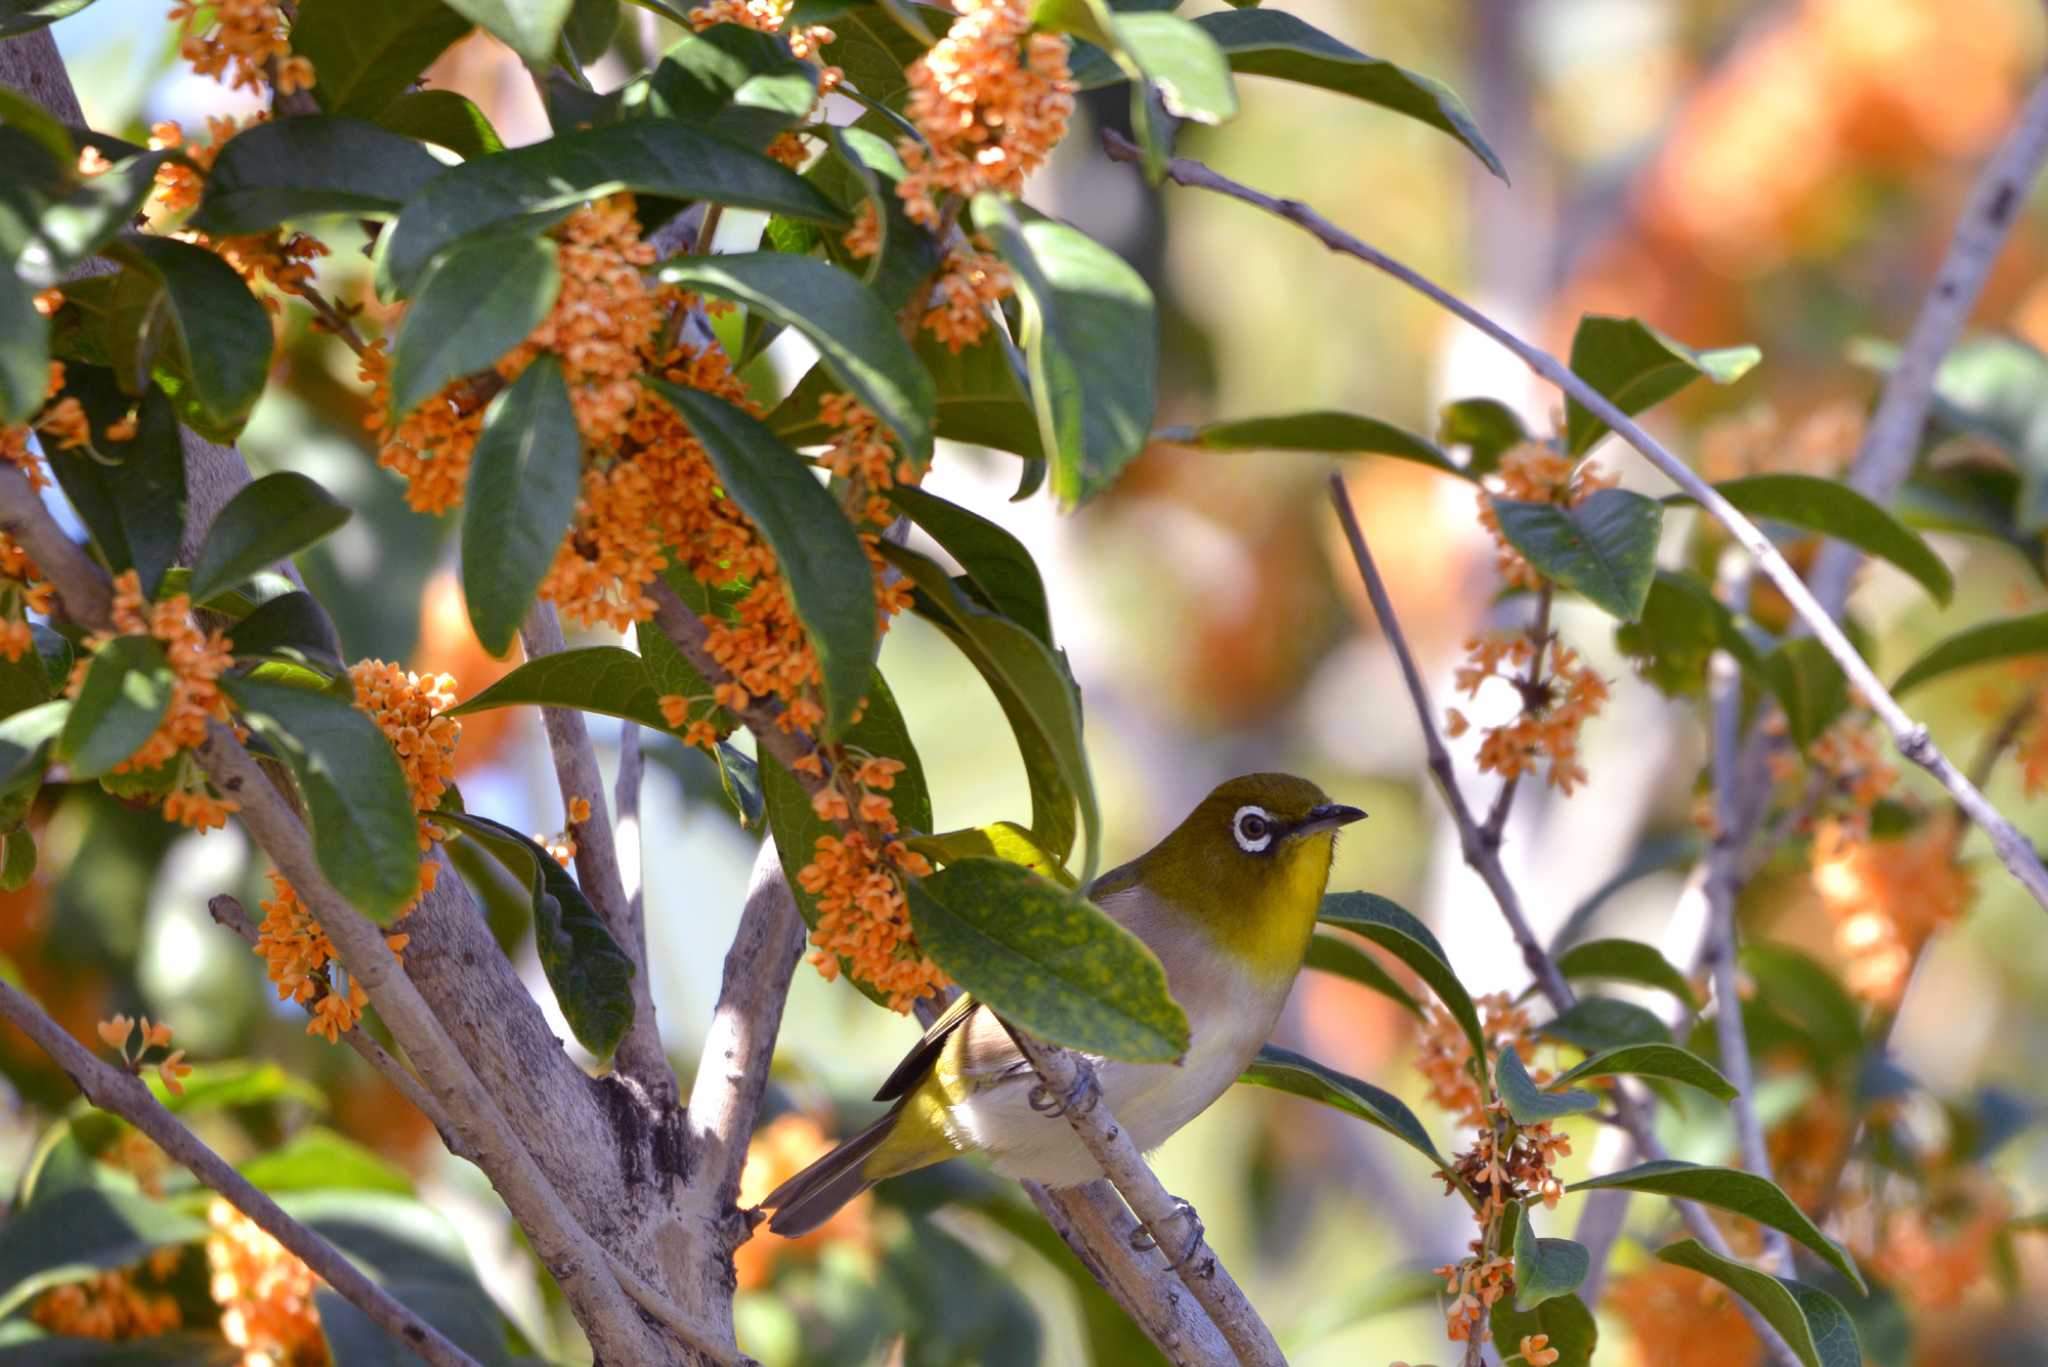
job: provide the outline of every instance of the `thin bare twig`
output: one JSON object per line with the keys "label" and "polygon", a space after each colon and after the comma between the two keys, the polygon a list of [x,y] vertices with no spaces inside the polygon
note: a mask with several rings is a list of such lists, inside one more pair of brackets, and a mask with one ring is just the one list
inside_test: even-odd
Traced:
{"label": "thin bare twig", "polygon": [[[542,707],[542,717],[570,835],[576,850],[574,857],[580,887],[635,965],[631,986],[634,1010],[632,1023],[616,1054],[616,1071],[636,1084],[656,1111],[664,1111],[678,1100],[678,1082],[660,1042],[648,970],[645,927],[626,891],[596,753],[581,711],[564,707]],[[520,640],[529,661],[560,652],[567,647],[553,606],[537,601],[520,627]],[[588,805],[588,816],[581,822],[572,819],[578,797]]]}
{"label": "thin bare twig", "polygon": [[[1550,627],[1555,588],[1546,581],[1538,592],[1537,612],[1528,633],[1534,651],[1520,685],[1524,710],[1531,709],[1541,680],[1543,662],[1551,634]],[[1519,784],[1520,774],[1508,776],[1503,783],[1481,829],[1481,839],[1497,849],[1502,842],[1505,827]]]}
{"label": "thin bare twig", "polygon": [[339,1294],[420,1357],[443,1367],[478,1367],[474,1359],[365,1275],[329,1242],[293,1218],[206,1145],[161,1104],[139,1078],[99,1058],[49,1017],[33,1000],[13,986],[0,981],[0,1015],[19,1028],[70,1076],[89,1103],[130,1123],[312,1269]]}
{"label": "thin bare twig", "polygon": [[[1763,532],[1715,489],[1605,397],[1552,356],[1526,342],[1464,300],[1334,224],[1301,201],[1279,199],[1225,177],[1197,161],[1178,157],[1167,162],[1167,178],[1180,185],[1210,190],[1258,207],[1306,230],[1333,251],[1355,257],[1409,286],[1498,342],[1542,378],[1565,392],[1644,456],[1716,520],[1772,580],[1888,730],[1899,753],[1931,774],[1988,836],[2002,863],[2040,904],[2048,910],[2048,871],[2031,842],[1995,809],[1933,742],[1926,728],[1906,713],[1798,574]],[[1107,129],[1102,140],[1112,158],[1131,161],[1139,155],[1134,145]]]}
{"label": "thin bare twig", "polygon": [[[1563,1012],[1577,1003],[1576,995],[1533,933],[1516,891],[1502,866],[1497,849],[1487,845],[1452,772],[1450,758],[1436,730],[1435,714],[1425,685],[1362,532],[1341,476],[1333,474],[1329,482],[1330,496],[1382,630],[1396,655],[1425,741],[1430,768],[1458,832],[1465,859],[1490,889],[1537,985],[1556,1011]],[[1642,1159],[1657,1160],[1667,1157],[1639,1097],[1624,1087],[1615,1090],[1618,1118]],[[1703,1209],[1692,1202],[1674,1201],[1694,1237],[1721,1256],[1731,1256],[1730,1245]],[[1789,1364],[1797,1361],[1776,1331],[1748,1303],[1738,1301],[1738,1307],[1777,1360]]]}

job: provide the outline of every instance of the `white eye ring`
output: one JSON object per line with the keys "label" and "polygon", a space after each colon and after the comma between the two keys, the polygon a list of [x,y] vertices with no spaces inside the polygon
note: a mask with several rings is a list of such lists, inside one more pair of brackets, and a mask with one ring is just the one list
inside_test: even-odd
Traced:
{"label": "white eye ring", "polygon": [[1232,834],[1239,848],[1246,853],[1261,853],[1269,848],[1273,839],[1273,820],[1267,810],[1255,805],[1248,805],[1238,809],[1232,820]]}

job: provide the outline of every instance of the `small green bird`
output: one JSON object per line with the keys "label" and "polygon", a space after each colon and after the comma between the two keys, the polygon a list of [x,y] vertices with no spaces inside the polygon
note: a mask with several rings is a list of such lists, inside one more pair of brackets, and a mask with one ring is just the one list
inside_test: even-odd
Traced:
{"label": "small green bird", "polygon": [[[1302,966],[1332,862],[1336,830],[1366,813],[1331,801],[1315,784],[1289,774],[1259,773],[1231,779],[1213,790],[1180,825],[1147,854],[1102,876],[1087,890],[1092,901],[1155,951],[1190,1025],[1190,1047],[1177,1065],[1091,1059],[1105,1105],[1143,1151],[1156,1147],[1223,1095],[1266,1041]],[[964,994],[937,1020],[881,1087],[875,1099],[896,1103],[887,1114],[773,1191],[761,1204],[775,1211],[768,1228],[786,1237],[802,1236],[873,1184],[971,1151],[989,1154],[998,1173],[1055,1186],[1072,1186],[1102,1175],[997,1019]]]}

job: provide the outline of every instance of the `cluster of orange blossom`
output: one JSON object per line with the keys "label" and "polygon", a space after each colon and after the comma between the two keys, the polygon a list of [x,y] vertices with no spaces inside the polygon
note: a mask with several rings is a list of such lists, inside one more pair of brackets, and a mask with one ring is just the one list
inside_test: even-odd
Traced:
{"label": "cluster of orange blossom", "polygon": [[1829,400],[1792,419],[1765,403],[1711,421],[1702,428],[1698,441],[1701,474],[1711,482],[1766,473],[1798,473],[1830,478],[1840,473],[1852,460],[1862,439],[1865,423],[1862,407],[1847,400]]}
{"label": "cluster of orange blossom", "polygon": [[1835,1190],[1855,1129],[1850,1111],[1836,1091],[1827,1089],[1816,1092],[1800,1107],[1770,1129],[1766,1137],[1771,1172],[1775,1181],[1802,1210],[1815,1213]]}
{"label": "cluster of orange blossom", "polygon": [[258,111],[242,122],[230,117],[208,116],[208,142],[188,144],[181,124],[167,120],[152,124],[148,144],[152,150],[179,150],[187,160],[167,160],[159,166],[145,210],[155,228],[174,238],[213,250],[241,275],[268,309],[276,313],[281,306],[277,295],[258,288],[266,284],[282,295],[304,295],[312,282],[314,260],[329,254],[326,245],[308,233],[275,228],[263,232],[216,237],[188,228],[175,227],[173,221],[200,202],[205,178],[226,142],[243,129],[268,120],[268,113]]}
{"label": "cluster of orange blossom", "polygon": [[88,637],[87,650],[75,664],[65,692],[75,699],[83,685],[94,653],[122,635],[151,637],[161,644],[172,675],[171,699],[156,730],[130,756],[110,769],[113,775],[137,774],[168,767],[170,784],[161,806],[165,818],[203,832],[224,825],[227,815],[240,809],[237,801],[212,795],[200,770],[188,752],[205,742],[209,722],[230,720],[229,706],[216,681],[232,662],[230,643],[221,631],[204,632],[193,622],[189,596],[177,593],[153,604],[143,595],[137,574],[130,569],[115,576],[112,609],[113,629]]}
{"label": "cluster of orange blossom", "polygon": [[227,1201],[216,1196],[208,1208],[209,1234],[206,1243],[211,1298],[221,1307],[221,1330],[229,1343],[242,1350],[244,1367],[322,1367],[330,1361],[315,1301],[317,1281],[311,1269]]}
{"label": "cluster of orange blossom", "polygon": [[[421,675],[380,660],[361,660],[349,669],[356,707],[376,723],[399,759],[418,819],[421,892],[432,891],[441,866],[430,852],[440,833],[427,815],[437,808],[453,776],[461,724],[444,713],[456,702],[456,681],[449,675]],[[369,998],[352,976],[338,985],[333,943],[288,881],[272,870],[273,896],[260,904],[266,914],[258,929],[255,951],[265,959],[267,977],[275,985],[279,1000],[292,1000],[309,1007],[308,1033],[321,1035],[332,1044],[356,1024]],[[410,938],[403,931],[386,935],[386,945],[394,955],[402,954]]]}
{"label": "cluster of orange blossom", "polygon": [[[53,1287],[35,1299],[29,1317],[37,1324],[54,1335],[108,1341],[150,1338],[181,1328],[184,1320],[176,1297],[163,1287],[182,1260],[183,1250],[175,1245],[158,1249],[133,1266],[98,1271],[85,1279]],[[155,1289],[144,1289],[144,1280],[156,1283]]]}
{"label": "cluster of orange blossom", "polygon": [[[1832,821],[1846,836],[1867,841],[1873,809],[1897,787],[1899,772],[1886,761],[1874,716],[1859,707],[1833,723],[1808,745],[1803,755],[1789,746],[1773,750],[1769,759],[1771,777],[1779,784],[1792,784],[1804,774],[1811,791],[1795,799],[1810,807],[1809,825],[1818,817]],[[1765,725],[1772,736],[1783,737],[1788,729],[1782,714],[1774,714]]]}
{"label": "cluster of orange blossom", "polygon": [[146,1063],[146,1056],[153,1050],[164,1050],[154,1065],[164,1086],[174,1094],[182,1094],[181,1079],[192,1072],[191,1066],[184,1062],[184,1049],[170,1049],[173,1031],[169,1024],[161,1021],[153,1024],[146,1015],[138,1022],[127,1016],[118,1014],[97,1024],[96,1031],[103,1042],[120,1054],[123,1068],[138,1076]]}
{"label": "cluster of orange blossom", "polygon": [[[780,1116],[759,1129],[751,1139],[736,1201],[741,1210],[753,1209],[772,1190],[833,1148],[835,1142],[816,1119],[795,1111]],[[823,1247],[833,1244],[871,1245],[871,1199],[863,1194],[844,1206],[818,1228],[796,1239],[754,1238],[740,1245],[733,1256],[739,1291],[756,1290],[768,1284],[777,1265],[787,1259],[815,1258]]]}
{"label": "cluster of orange blossom", "polygon": [[[312,88],[316,76],[310,59],[291,52],[286,18],[276,0],[176,0],[169,15],[172,22],[182,25],[185,31],[179,50],[198,74],[258,93],[274,82],[278,94],[289,94]],[[210,20],[210,27],[199,28],[202,16]]]}
{"label": "cluster of orange blossom", "polygon": [[[1451,1300],[1445,1311],[1447,1336],[1453,1343],[1487,1339],[1492,1306],[1515,1291],[1512,1258],[1500,1253],[1512,1236],[1512,1213],[1521,1202],[1538,1199],[1552,1209],[1563,1194],[1563,1185],[1552,1169],[1556,1160],[1571,1153],[1569,1137],[1554,1132],[1548,1122],[1519,1127],[1509,1118],[1504,1102],[1486,1102],[1472,1146],[1454,1157],[1453,1170],[1478,1202],[1473,1215],[1480,1229],[1465,1259],[1434,1269],[1444,1279]],[[1446,1175],[1446,1195],[1459,1189]]]}
{"label": "cluster of orange blossom", "polygon": [[1853,1251],[1876,1275],[1921,1312],[1953,1310],[1991,1272],[2001,1234],[2005,1233],[2014,1214],[2007,1192],[1982,1169],[1962,1169],[1949,1174],[1911,1204],[1882,1206],[1873,1201],[1849,1239]]}
{"label": "cluster of orange blossom", "polygon": [[1602,1303],[1627,1328],[1636,1349],[1635,1361],[1643,1367],[1720,1367],[1757,1362],[1760,1345],[1731,1294],[1720,1284],[1684,1268],[1653,1260],[1614,1279]]}
{"label": "cluster of orange blossom", "polygon": [[[1427,1014],[1418,1039],[1416,1065],[1428,1084],[1432,1101],[1462,1124],[1476,1128],[1486,1124],[1487,1092],[1473,1069],[1473,1048],[1455,1017],[1434,998],[1427,1003]],[[1514,1004],[1507,992],[1494,992],[1474,999],[1481,1016],[1483,1035],[1494,1052],[1511,1045],[1525,1061],[1533,1052],[1536,1044],[1527,1010]]]}
{"label": "cluster of orange blossom", "polygon": [[1888,1009],[1897,1007],[1923,947],[1934,933],[1961,916],[1975,896],[1975,876],[1955,858],[1961,832],[1956,819],[1944,810],[1896,839],[1875,840],[1862,837],[1838,821],[1824,821],[1816,831],[1810,854],[1812,887],[1836,924],[1836,945],[1847,961],[1844,980],[1854,994]]}
{"label": "cluster of orange blossom", "polygon": [[885,995],[892,1009],[905,1012],[920,998],[943,990],[949,979],[917,946],[911,927],[903,880],[930,874],[930,863],[900,840],[900,825],[886,792],[904,765],[893,759],[871,758],[838,766],[812,800],[819,818],[840,824],[845,834],[818,836],[810,863],[799,871],[798,884],[816,900],[817,923],[812,933],[812,962],[827,979],[837,976],[842,958],[855,976]]}
{"label": "cluster of orange blossom", "polygon": [[[733,24],[759,32],[784,32],[793,55],[802,61],[816,59],[825,47],[836,40],[836,32],[820,24],[785,29],[794,0],[710,0],[688,12],[688,20],[697,32],[719,24]],[[775,137],[764,150],[764,154],[794,169],[802,166],[809,156],[809,148],[801,134],[786,132]],[[839,67],[821,64],[817,101],[809,117],[813,122],[820,119],[824,97],[839,85],[845,76]]]}

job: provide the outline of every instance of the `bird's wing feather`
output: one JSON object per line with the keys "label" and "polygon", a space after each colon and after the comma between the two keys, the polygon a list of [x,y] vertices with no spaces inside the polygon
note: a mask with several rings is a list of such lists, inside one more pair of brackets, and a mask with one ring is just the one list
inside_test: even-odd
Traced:
{"label": "bird's wing feather", "polygon": [[891,1101],[907,1094],[932,1067],[950,1036],[978,1011],[980,1005],[970,994],[962,993],[933,1023],[882,1084],[874,1099],[878,1101]]}

